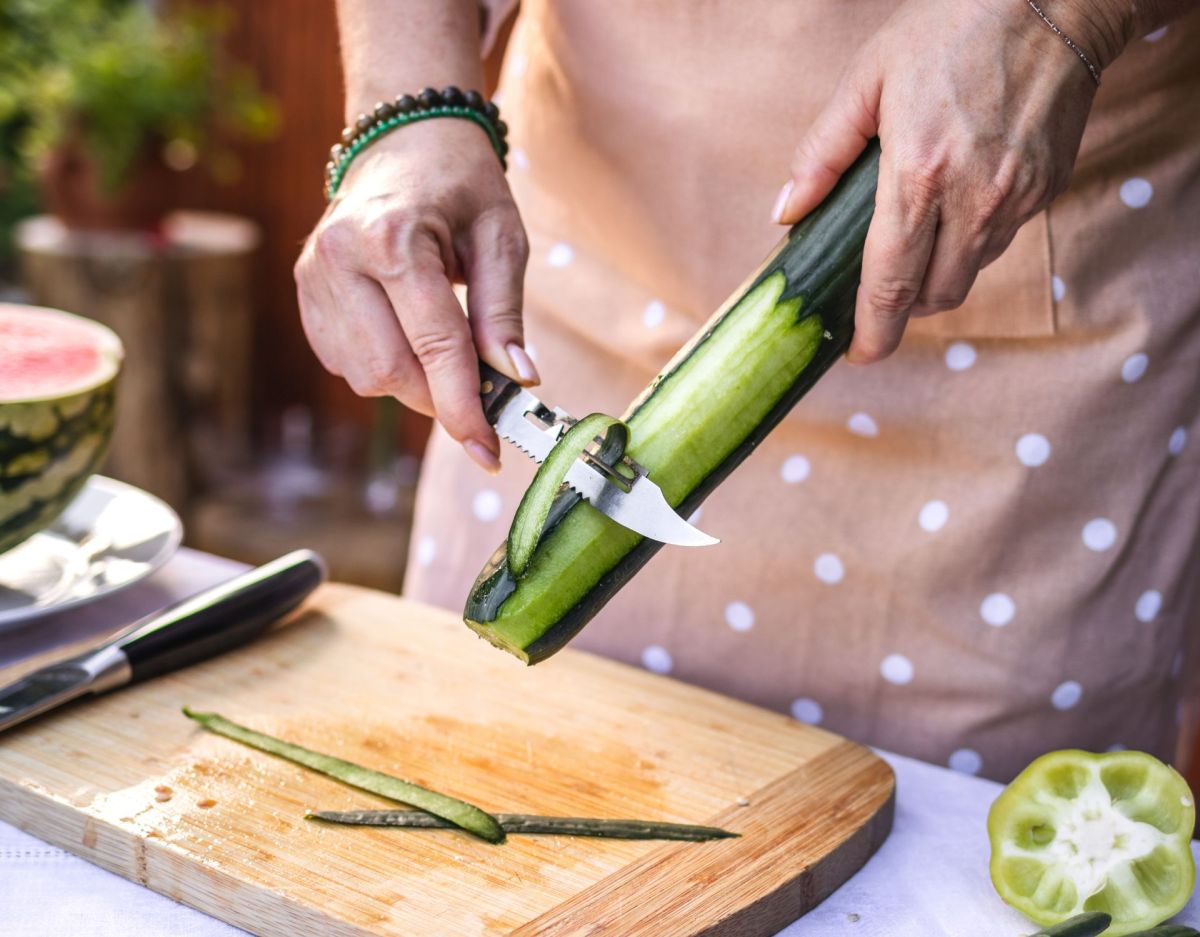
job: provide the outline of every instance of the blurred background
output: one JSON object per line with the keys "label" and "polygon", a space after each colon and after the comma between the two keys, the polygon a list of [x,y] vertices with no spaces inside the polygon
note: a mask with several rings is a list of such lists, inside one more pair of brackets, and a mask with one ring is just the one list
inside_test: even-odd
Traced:
{"label": "blurred background", "polygon": [[340,579],[397,591],[404,570],[412,495],[429,421],[388,401],[361,400],[323,370],[309,350],[300,326],[291,269],[303,238],[323,210],[322,168],[344,122],[334,3],[263,0],[235,5],[208,0],[6,0],[0,7],[0,298],[58,307],[103,321],[120,333],[127,351],[116,437],[106,472],[159,494],[183,516],[188,545],[257,563],[299,544],[320,549]]}

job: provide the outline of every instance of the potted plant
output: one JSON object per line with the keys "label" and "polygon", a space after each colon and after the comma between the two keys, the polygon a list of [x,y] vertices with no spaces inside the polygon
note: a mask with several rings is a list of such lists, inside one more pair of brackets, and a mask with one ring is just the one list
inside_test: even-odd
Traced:
{"label": "potted plant", "polygon": [[24,176],[35,180],[45,207],[73,228],[153,228],[171,204],[172,174],[203,164],[220,180],[237,174],[237,162],[228,144],[233,140],[262,138],[273,132],[278,120],[273,101],[260,92],[252,72],[224,57],[219,41],[228,21],[223,9],[182,7],[160,16],[149,4],[127,0],[7,0],[0,14],[0,157],[0,186],[7,177],[10,187]]}

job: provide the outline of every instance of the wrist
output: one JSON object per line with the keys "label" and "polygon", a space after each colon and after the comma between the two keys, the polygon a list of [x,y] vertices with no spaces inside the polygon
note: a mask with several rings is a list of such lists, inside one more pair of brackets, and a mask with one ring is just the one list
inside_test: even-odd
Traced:
{"label": "wrist", "polygon": [[1135,29],[1135,4],[1130,0],[1042,0],[1038,4],[1050,19],[1086,53],[1097,69],[1103,71],[1119,56],[1133,36]]}

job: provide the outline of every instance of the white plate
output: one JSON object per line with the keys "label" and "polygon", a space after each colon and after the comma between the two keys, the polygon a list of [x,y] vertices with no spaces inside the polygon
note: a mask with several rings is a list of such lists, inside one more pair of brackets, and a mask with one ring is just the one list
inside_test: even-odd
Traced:
{"label": "white plate", "polygon": [[88,603],[135,583],[161,567],[176,552],[182,537],[182,521],[165,502],[135,487],[103,476],[93,476],[63,514],[49,527],[0,556],[0,631],[37,617]]}

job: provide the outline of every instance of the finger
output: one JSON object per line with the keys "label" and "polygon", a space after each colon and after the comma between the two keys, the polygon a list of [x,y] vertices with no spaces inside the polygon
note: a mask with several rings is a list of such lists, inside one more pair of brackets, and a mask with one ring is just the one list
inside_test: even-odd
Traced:
{"label": "finger", "polygon": [[856,71],[842,81],[827,104],[797,146],[791,166],[791,177],[784,185],[776,199],[772,219],[778,224],[792,224],[804,217],[826,197],[878,130],[879,83],[873,71],[860,73]]}
{"label": "finger", "polygon": [[889,160],[881,163],[875,212],[868,231],[864,249],[862,277],[858,292],[855,318],[856,330],[846,359],[853,363],[867,363],[880,360],[891,354],[899,344],[911,308],[917,299],[931,255],[938,219],[937,193],[910,177],[903,178]]}
{"label": "finger", "polygon": [[453,438],[462,443],[472,457],[490,470],[499,468],[499,441],[484,416],[481,402],[478,358],[466,317],[454,295],[440,259],[436,254],[436,245],[431,245],[432,251],[419,249],[402,276],[385,281],[383,285],[409,344],[424,371],[436,418]]}
{"label": "finger", "polygon": [[953,212],[944,205],[939,213],[939,220],[929,262],[918,297],[909,314],[915,316],[923,316],[954,309],[962,305],[981,268],[986,238],[975,226],[964,220],[967,216],[961,206]]}
{"label": "finger", "polygon": [[467,285],[467,302],[470,328],[480,357],[498,370],[526,386],[538,384],[541,378],[524,347],[522,318],[523,302],[523,281],[529,251],[528,244],[519,216],[514,208],[486,212],[476,220],[466,241],[463,260]]}
{"label": "finger", "polygon": [[302,326],[310,347],[326,371],[337,377],[342,376],[338,352],[340,345],[336,319],[332,314],[334,306],[323,278],[318,273],[315,259],[307,246],[293,268]]}
{"label": "finger", "polygon": [[385,292],[378,282],[364,275],[344,273],[330,281],[331,292],[337,296],[336,320],[340,331],[341,366],[347,382],[358,395],[367,397],[392,396],[411,409],[432,416],[434,407],[423,369],[409,344]]}

